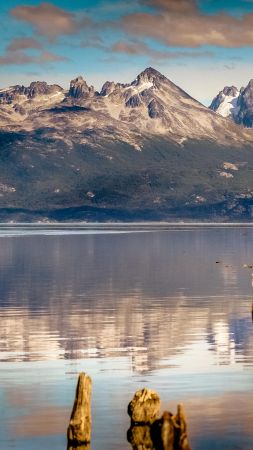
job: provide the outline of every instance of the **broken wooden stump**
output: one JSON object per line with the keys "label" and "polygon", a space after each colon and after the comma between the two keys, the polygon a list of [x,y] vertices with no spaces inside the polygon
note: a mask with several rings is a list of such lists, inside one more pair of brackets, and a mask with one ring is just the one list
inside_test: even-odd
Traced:
{"label": "broken wooden stump", "polygon": [[137,391],[128,406],[128,413],[131,419],[131,423],[142,424],[151,423],[155,421],[159,417],[160,407],[160,399],[159,395],[155,392],[151,390],[144,388],[144,389]]}
{"label": "broken wooden stump", "polygon": [[67,449],[68,450],[90,450],[91,446],[91,444],[89,443],[87,444],[78,445],[74,444],[68,444]]}
{"label": "broken wooden stump", "polygon": [[173,419],[173,415],[169,412],[165,411],[161,418],[155,421],[152,427],[151,433],[154,445],[156,450],[174,450],[175,432],[174,424]]}
{"label": "broken wooden stump", "polygon": [[[175,415],[167,411],[160,417],[160,406],[161,404],[159,395],[154,391],[145,388],[137,391],[128,406],[128,411],[131,421],[131,426],[127,434],[127,438],[131,445],[133,450],[191,450],[188,440],[187,433],[187,425],[185,413],[182,405],[178,405],[177,414]],[[91,434],[91,394],[92,382],[89,376],[82,372],[79,376],[76,390],[75,399],[67,432],[68,444],[67,450],[90,450]]]}
{"label": "broken wooden stump", "polygon": [[127,439],[128,441],[131,445],[133,450],[156,450],[154,447],[153,441],[151,435],[151,427],[148,425],[134,425],[128,430],[127,435]]}
{"label": "broken wooden stump", "polygon": [[187,425],[185,412],[183,406],[184,405],[179,404],[178,407],[177,411],[177,415],[175,417],[175,422],[174,420],[175,426],[175,442],[176,446],[175,449],[178,450],[190,450],[190,446],[188,441],[187,432]]}
{"label": "broken wooden stump", "polygon": [[84,373],[80,373],[77,384],[75,398],[71,416],[67,432],[68,444],[69,449],[78,447],[79,445],[81,450],[86,449],[88,450],[89,446],[90,445],[86,446],[91,442],[91,426],[92,422],[91,417],[91,395],[92,383],[91,378]]}
{"label": "broken wooden stump", "polygon": [[160,399],[157,393],[146,389],[136,392],[128,407],[128,413],[131,419],[131,426],[127,434],[128,441],[131,443],[133,450],[190,450],[187,434],[186,416],[182,405],[178,405],[177,414],[175,415],[167,411],[159,418],[160,403]]}

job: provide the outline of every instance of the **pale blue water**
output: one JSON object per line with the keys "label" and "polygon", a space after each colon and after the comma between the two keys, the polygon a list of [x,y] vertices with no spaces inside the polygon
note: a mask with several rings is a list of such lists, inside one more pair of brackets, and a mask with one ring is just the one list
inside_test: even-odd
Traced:
{"label": "pale blue water", "polygon": [[77,375],[81,370],[86,372],[93,378],[93,429],[92,450],[130,449],[125,436],[130,422],[126,412],[128,402],[138,388],[146,386],[159,391],[165,408],[175,410],[177,402],[183,402],[188,416],[190,441],[193,450],[253,450],[253,362],[251,270],[242,266],[253,262],[253,227],[228,227],[158,226],[154,224],[150,227],[141,225],[129,226],[61,226],[0,227],[0,448],[23,450],[65,449],[67,425],[72,406]]}

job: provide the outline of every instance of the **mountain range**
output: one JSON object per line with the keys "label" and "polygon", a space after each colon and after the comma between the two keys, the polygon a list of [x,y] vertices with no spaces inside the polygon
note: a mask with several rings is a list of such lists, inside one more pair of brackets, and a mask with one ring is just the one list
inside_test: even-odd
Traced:
{"label": "mountain range", "polygon": [[146,68],[132,83],[124,84],[106,81],[99,93],[80,76],[72,80],[68,90],[39,81],[33,82],[27,87],[17,85],[0,90],[0,221],[33,221],[96,220],[100,221],[133,220],[250,220],[253,216],[253,134],[251,116],[253,101],[253,82],[240,90],[232,86],[223,89],[213,101],[209,109],[204,106],[153,68]]}

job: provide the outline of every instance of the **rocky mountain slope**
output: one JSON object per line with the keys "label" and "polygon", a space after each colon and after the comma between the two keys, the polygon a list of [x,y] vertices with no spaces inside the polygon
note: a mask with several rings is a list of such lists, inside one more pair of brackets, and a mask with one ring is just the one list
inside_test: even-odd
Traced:
{"label": "rocky mountain slope", "polygon": [[[253,200],[253,183],[251,173],[253,166],[253,132],[242,127],[206,108],[157,71],[148,67],[130,84],[106,82],[99,93],[80,76],[71,81],[69,90],[64,90],[58,85],[48,85],[44,82],[34,82],[28,87],[16,86],[0,90],[0,220],[123,220],[193,218],[212,219],[240,217],[251,218],[251,197]],[[232,97],[238,93],[234,88],[220,95]],[[243,100],[248,101],[248,93]]]}
{"label": "rocky mountain slope", "polygon": [[253,128],[253,80],[250,80],[246,88],[242,87],[239,91],[235,86],[226,87],[215,97],[210,106],[210,109],[216,112],[222,116],[231,118],[235,123],[240,124],[247,128]]}

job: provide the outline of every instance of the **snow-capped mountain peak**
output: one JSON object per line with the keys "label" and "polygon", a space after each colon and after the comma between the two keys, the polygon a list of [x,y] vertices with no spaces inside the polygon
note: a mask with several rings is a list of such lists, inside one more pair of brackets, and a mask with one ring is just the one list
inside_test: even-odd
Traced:
{"label": "snow-capped mountain peak", "polygon": [[247,128],[253,128],[253,80],[250,80],[246,88],[243,87],[239,90],[233,86],[231,87],[226,87],[215,97],[209,108],[221,115],[226,117],[230,117],[235,123],[240,124]]}
{"label": "snow-capped mountain peak", "polygon": [[215,97],[210,106],[210,110],[211,109],[219,114],[224,117],[234,117],[237,115],[238,111],[238,98],[240,93],[238,89],[234,86],[226,86],[223,90],[219,92],[219,94]]}

